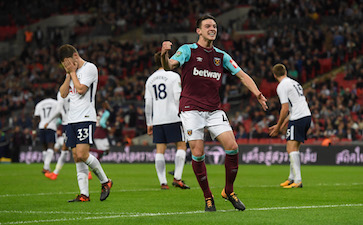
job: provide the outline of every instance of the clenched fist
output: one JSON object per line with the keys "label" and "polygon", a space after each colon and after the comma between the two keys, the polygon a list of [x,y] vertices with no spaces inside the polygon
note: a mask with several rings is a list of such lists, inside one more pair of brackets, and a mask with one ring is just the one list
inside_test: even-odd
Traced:
{"label": "clenched fist", "polygon": [[172,46],[172,42],[168,41],[164,41],[162,44],[161,54],[162,56],[166,54],[170,49],[171,51]]}

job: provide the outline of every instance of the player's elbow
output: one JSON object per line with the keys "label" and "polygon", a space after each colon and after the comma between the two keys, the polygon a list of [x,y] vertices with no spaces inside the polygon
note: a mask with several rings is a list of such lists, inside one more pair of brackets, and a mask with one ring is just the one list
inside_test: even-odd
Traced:
{"label": "player's elbow", "polygon": [[64,98],[66,98],[68,94],[69,93],[61,93],[61,97]]}

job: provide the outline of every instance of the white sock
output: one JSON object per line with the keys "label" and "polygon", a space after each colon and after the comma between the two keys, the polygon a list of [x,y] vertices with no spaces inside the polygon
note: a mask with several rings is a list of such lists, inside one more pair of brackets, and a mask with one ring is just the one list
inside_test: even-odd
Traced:
{"label": "white sock", "polygon": [[157,174],[160,184],[167,184],[166,176],[165,161],[164,154],[160,153],[156,153],[155,160],[155,166]]}
{"label": "white sock", "polygon": [[294,183],[298,183],[302,181],[301,174],[300,154],[298,151],[294,151],[289,154],[290,158],[290,165],[292,166],[294,173]]}
{"label": "white sock", "polygon": [[185,162],[186,155],[186,151],[184,150],[178,149],[180,150],[177,150],[175,158],[175,166],[174,177],[176,180],[180,180],[182,179],[182,175]]}
{"label": "white sock", "polygon": [[44,163],[47,153],[47,151],[42,151],[42,157]]}
{"label": "white sock", "polygon": [[53,149],[48,148],[47,151],[46,156],[44,162],[44,169],[46,170],[50,170],[50,164],[53,157],[54,151]]}
{"label": "white sock", "polygon": [[294,180],[294,173],[292,163],[290,159],[290,171],[288,179],[289,180],[291,181]]}
{"label": "white sock", "polygon": [[[108,182],[108,179],[98,159],[91,154],[89,154],[89,156],[87,160],[85,162],[91,169],[98,178],[102,184]],[[88,170],[87,172],[87,178],[88,176]]]}
{"label": "white sock", "polygon": [[60,157],[58,159],[55,170],[54,169],[53,173],[58,174],[60,170],[61,170],[65,162],[68,155],[69,151],[61,151]]}
{"label": "white sock", "polygon": [[77,177],[78,183],[80,191],[80,194],[86,195],[88,198],[89,196],[88,177],[88,169],[87,165],[83,162],[78,162],[76,163]]}

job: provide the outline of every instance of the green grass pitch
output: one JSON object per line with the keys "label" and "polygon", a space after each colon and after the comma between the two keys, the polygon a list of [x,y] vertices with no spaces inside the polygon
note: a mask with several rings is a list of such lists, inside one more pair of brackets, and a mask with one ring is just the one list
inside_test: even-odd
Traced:
{"label": "green grass pitch", "polygon": [[[63,167],[57,180],[53,181],[48,179],[41,174],[42,164],[0,164],[0,224],[113,224],[249,224],[363,224],[363,168],[358,166],[354,167],[342,166],[302,166],[302,174],[304,187],[300,189],[281,189],[278,184],[286,179],[289,171],[289,166],[240,165],[234,189],[247,208],[244,212],[235,211],[230,203],[221,198],[220,193],[224,186],[224,165],[207,165],[209,184],[214,195],[217,212],[204,212],[204,201],[202,192],[198,185],[190,164],[186,164],[183,175],[183,179],[192,189],[182,190],[171,186],[172,176],[167,174],[170,190],[160,190],[156,172],[153,164],[103,164],[105,172],[115,182],[109,197],[106,201],[100,202],[99,197],[101,188],[98,180],[94,174],[89,183],[91,202],[68,203],[67,200],[74,198],[78,192],[75,164],[67,164]],[[173,170],[173,164],[167,164],[167,171]],[[50,165],[54,168],[55,164]]]}

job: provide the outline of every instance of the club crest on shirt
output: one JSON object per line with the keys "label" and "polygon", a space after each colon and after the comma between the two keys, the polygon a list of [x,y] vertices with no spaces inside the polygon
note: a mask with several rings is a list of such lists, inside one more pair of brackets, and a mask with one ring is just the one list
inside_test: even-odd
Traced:
{"label": "club crest on shirt", "polygon": [[190,137],[192,134],[192,130],[187,130],[187,133]]}
{"label": "club crest on shirt", "polygon": [[220,66],[221,62],[221,59],[217,57],[214,57],[214,63],[216,66]]}

